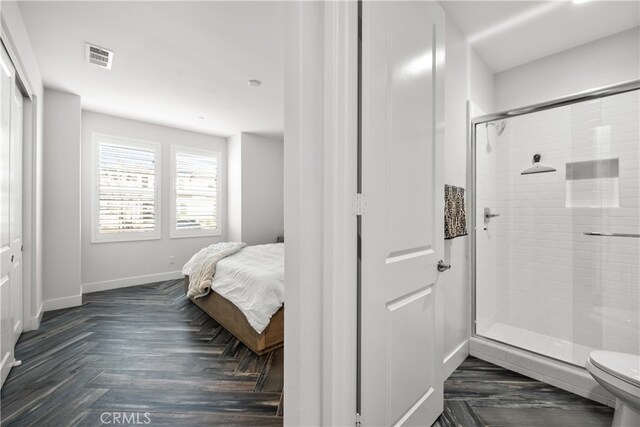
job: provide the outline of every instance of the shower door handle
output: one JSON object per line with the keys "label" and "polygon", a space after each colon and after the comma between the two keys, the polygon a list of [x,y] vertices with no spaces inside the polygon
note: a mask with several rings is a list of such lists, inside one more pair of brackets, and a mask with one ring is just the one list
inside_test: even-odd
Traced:
{"label": "shower door handle", "polygon": [[592,236],[613,237],[623,237],[640,238],[640,234],[626,233],[617,233],[597,232],[584,232],[583,234],[588,236]]}
{"label": "shower door handle", "polygon": [[437,266],[437,268],[439,272],[443,272],[451,268],[451,265],[445,264],[443,260],[439,260]]}

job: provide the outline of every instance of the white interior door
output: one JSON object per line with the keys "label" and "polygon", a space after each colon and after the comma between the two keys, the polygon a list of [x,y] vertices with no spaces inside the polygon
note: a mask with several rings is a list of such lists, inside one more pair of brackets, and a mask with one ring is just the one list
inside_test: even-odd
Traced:
{"label": "white interior door", "polygon": [[15,345],[23,329],[23,286],[22,275],[23,265],[22,261],[23,249],[22,224],[23,166],[23,96],[14,80],[12,90],[10,150],[11,154],[10,177],[10,242],[13,259],[11,266],[11,311],[13,319],[13,336]]}
{"label": "white interior door", "polygon": [[364,426],[397,425],[430,426],[443,410],[442,300],[438,286],[437,262],[443,256],[443,123],[444,13],[436,2],[362,2],[362,116],[361,189],[367,205],[361,219],[361,354],[360,361],[361,383],[361,421]]}
{"label": "white interior door", "polygon": [[1,360],[0,377],[0,385],[4,382],[14,362],[14,345],[22,330],[22,237],[22,96],[16,82],[15,70],[9,57],[4,48],[0,45],[0,356]]}

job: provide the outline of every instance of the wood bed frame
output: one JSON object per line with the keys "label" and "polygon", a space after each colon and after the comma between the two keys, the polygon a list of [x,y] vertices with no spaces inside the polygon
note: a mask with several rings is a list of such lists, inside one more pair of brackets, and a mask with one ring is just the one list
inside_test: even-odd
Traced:
{"label": "wood bed frame", "polygon": [[[272,317],[269,324],[261,334],[258,334],[249,323],[244,315],[232,302],[211,290],[209,294],[198,299],[188,298],[254,352],[259,355],[263,354],[283,346],[284,342],[284,304]],[[189,288],[189,276],[185,276],[185,293]]]}

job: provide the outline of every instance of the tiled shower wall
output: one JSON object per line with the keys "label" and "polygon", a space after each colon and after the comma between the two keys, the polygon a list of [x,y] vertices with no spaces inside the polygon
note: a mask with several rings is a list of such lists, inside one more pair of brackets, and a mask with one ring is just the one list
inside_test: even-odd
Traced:
{"label": "tiled shower wall", "polygon": [[[477,154],[477,331],[481,335],[497,323],[576,344],[562,355],[549,354],[582,366],[587,356],[584,349],[603,349],[640,354],[640,238],[585,236],[583,232],[640,233],[640,106],[639,90],[627,93],[511,118],[501,136],[489,133],[490,153],[478,137]],[[521,171],[529,167],[535,153],[542,154],[542,163],[557,168],[556,172],[521,176]],[[567,179],[567,163],[590,162],[592,176],[577,180]],[[501,216],[492,220],[487,231],[483,230],[483,207],[489,207]],[[619,170],[602,170],[612,162],[596,162],[616,158]],[[486,134],[482,125],[476,135]]]}

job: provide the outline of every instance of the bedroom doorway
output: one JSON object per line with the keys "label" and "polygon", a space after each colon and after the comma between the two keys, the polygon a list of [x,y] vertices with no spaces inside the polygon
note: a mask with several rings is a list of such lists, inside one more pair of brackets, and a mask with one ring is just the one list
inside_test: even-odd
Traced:
{"label": "bedroom doorway", "polygon": [[[35,212],[29,221],[29,203],[37,201],[29,194],[30,179],[26,176],[24,239],[25,238],[25,305],[13,303],[19,294],[10,289],[19,282],[18,274],[9,274],[12,257],[15,265],[21,264],[17,234],[5,233],[5,208],[10,209],[12,197],[3,187],[11,178],[13,167],[4,167],[10,151],[18,156],[4,138],[0,160],[2,160],[2,359],[4,380],[16,354],[23,364],[11,371],[3,388],[3,403],[13,399],[25,404],[13,406],[15,412],[3,408],[4,419],[40,418],[63,424],[60,417],[79,415],[65,406],[70,400],[63,398],[41,411],[31,411],[39,403],[35,396],[21,396],[21,374],[41,361],[36,357],[56,344],[44,339],[55,316],[102,318],[92,327],[111,330],[108,338],[89,332],[102,350],[98,370],[118,371],[129,380],[135,376],[156,376],[150,382],[134,381],[140,397],[190,393],[192,398],[204,389],[221,394],[220,406],[206,411],[225,409],[236,412],[228,417],[197,413],[204,420],[196,424],[225,423],[225,420],[255,425],[267,414],[272,424],[282,423],[283,350],[272,344],[274,352],[266,352],[270,344],[256,343],[263,355],[255,353],[227,330],[240,325],[237,335],[244,334],[251,345],[260,336],[240,321],[226,328],[199,311],[196,305],[186,301],[181,267],[199,249],[218,240],[233,240],[225,231],[219,236],[172,235],[171,226],[191,227],[205,222],[189,218],[171,218],[172,203],[188,205],[189,213],[199,217],[202,205],[200,203],[211,191],[191,184],[184,171],[196,172],[193,181],[211,181],[211,175],[202,169],[211,165],[206,155],[199,155],[194,150],[218,152],[219,224],[227,225],[227,132],[217,126],[237,129],[242,139],[241,169],[253,173],[241,177],[242,187],[233,189],[242,202],[243,237],[251,245],[276,242],[283,229],[282,130],[276,123],[283,94],[278,94],[281,80],[281,4],[235,2],[166,3],[146,2],[143,6],[122,3],[103,3],[101,13],[110,17],[103,22],[140,21],[141,15],[172,23],[175,37],[184,36],[193,43],[167,36],[167,32],[156,25],[124,26],[133,29],[133,36],[107,27],[102,32],[97,23],[84,27],[86,20],[77,17],[93,15],[95,7],[72,2],[21,4],[5,8],[3,5],[3,41],[39,40],[32,48],[41,68],[49,73],[56,67],[43,61],[39,52],[55,52],[60,59],[67,43],[77,45],[100,38],[107,47],[117,46],[113,70],[96,68],[90,61],[59,61],[65,68],[63,75],[81,75],[92,81],[92,88],[105,87],[115,73],[124,79],[144,74],[142,64],[154,64],[155,59],[161,61],[162,66],[154,67],[152,85],[136,84],[130,86],[144,91],[155,85],[150,95],[125,93],[124,96],[132,100],[152,100],[152,108],[132,107],[144,112],[172,111],[183,122],[165,122],[123,111],[132,103],[120,102],[123,110],[111,115],[82,109],[82,102],[75,102],[87,93],[81,86],[66,91],[46,87],[46,96],[37,91],[40,100],[39,123],[29,122],[28,110],[38,111],[33,102],[25,100],[25,170],[35,176],[36,165],[29,170],[29,157],[37,157],[29,151],[28,141],[46,136],[48,155],[41,155],[40,171],[79,168],[79,174],[70,173],[74,182],[45,180],[47,196],[43,202],[46,233],[68,226],[81,231],[80,239],[72,239],[74,251],[63,251],[67,260],[79,253],[79,277],[64,277],[65,290],[47,273],[44,284],[31,293],[29,287],[36,274],[30,272],[28,253],[35,246],[30,240],[37,224]],[[101,243],[91,242],[92,195],[100,196],[94,187],[80,185],[92,181],[91,132],[113,134],[128,139],[159,141],[164,145],[154,160],[160,172],[152,178],[161,190],[155,204],[161,239]],[[32,65],[30,46],[6,44],[10,57],[14,59],[19,80]],[[51,201],[71,193],[79,204],[64,208],[77,213],[80,208],[80,225],[75,218],[51,221],[57,208]],[[37,328],[44,298],[46,311],[40,333],[24,334],[14,350],[13,335],[5,331],[18,330],[20,315],[10,312],[24,307],[24,329]],[[131,386],[111,383],[108,387],[118,399],[108,404],[110,410],[122,409],[137,402],[118,390]],[[72,387],[80,393],[82,376],[61,384],[49,378],[39,383],[38,392],[45,396],[51,391],[48,387]],[[269,331],[274,334],[262,338],[282,341],[282,311]],[[49,376],[56,368],[65,369],[55,356],[47,356],[48,365],[38,364]],[[9,130],[3,120],[19,117],[5,108],[5,92],[2,85],[2,131]],[[199,370],[205,374],[193,380],[186,391],[181,374]],[[5,54],[3,57],[2,73],[15,83],[16,77]],[[174,49],[173,53],[147,61],[141,55],[159,50]],[[184,184],[186,194],[178,201],[170,187],[176,182]],[[80,140],[56,137],[61,130],[78,131]],[[191,52],[216,51],[219,55],[210,62]],[[109,88],[109,97],[93,96],[97,103],[127,91]],[[69,334],[88,337],[85,322]],[[206,90],[224,92],[237,108]],[[172,97],[163,108],[155,95],[168,94]],[[41,250],[51,266],[57,251]],[[232,122],[223,112],[236,111],[242,120]],[[125,314],[111,319],[106,304]],[[187,417],[192,408],[175,408],[173,412]],[[125,161],[115,169],[133,175],[139,171],[125,170]],[[155,407],[158,418],[173,409]],[[65,42],[52,41],[65,28]],[[31,318],[29,308],[31,294],[36,300]],[[48,234],[48,242],[66,246]],[[80,351],[72,345],[67,351],[78,354]],[[233,405],[228,405],[228,394],[233,393]],[[86,350],[85,341],[73,343]],[[229,61],[220,61],[220,55],[229,55]],[[262,79],[249,86],[247,79]],[[127,330],[129,325],[137,324],[138,330]],[[30,74],[35,87],[41,82]],[[5,39],[5,31],[12,30],[12,36]],[[43,123],[43,116],[56,117]],[[120,88],[129,86],[118,79]],[[234,32],[224,26],[233,23]],[[136,43],[121,43],[122,40],[135,40]],[[189,204],[190,195],[198,201]],[[140,157],[147,155],[139,151],[134,154]],[[186,402],[196,398],[176,399]]]}

